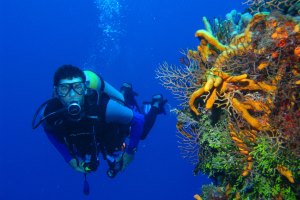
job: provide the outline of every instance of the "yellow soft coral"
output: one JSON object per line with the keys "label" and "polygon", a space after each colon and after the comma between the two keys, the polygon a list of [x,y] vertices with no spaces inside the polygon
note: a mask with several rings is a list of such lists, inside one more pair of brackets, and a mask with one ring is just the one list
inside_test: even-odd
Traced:
{"label": "yellow soft coral", "polygon": [[230,82],[231,83],[240,81],[246,78],[247,78],[247,74],[237,75],[239,76],[232,76],[224,72],[216,70],[217,69],[213,69],[212,72],[214,75],[218,76],[222,79],[227,82]]}
{"label": "yellow soft coral", "polygon": [[206,102],[206,109],[211,109],[213,105],[218,98],[218,94],[221,95],[226,91],[227,87],[227,83],[234,83],[238,82],[247,78],[247,74],[243,74],[238,76],[230,76],[229,74],[219,71],[212,70],[212,74],[211,72],[209,76],[208,74],[207,82],[205,82],[204,86],[195,91],[190,97],[189,104],[190,109],[197,115],[201,115],[200,114],[194,104],[195,104],[196,99],[200,98],[204,93],[211,92],[210,96]]}
{"label": "yellow soft coral", "polygon": [[195,34],[195,36],[199,38],[200,39],[205,39],[209,44],[213,46],[217,49],[221,51],[227,50],[228,46],[224,45],[218,41],[219,40],[212,35],[212,34],[205,30],[198,30]]}
{"label": "yellow soft coral", "polygon": [[260,90],[266,92],[273,92],[278,88],[275,86],[267,84],[264,82],[257,82],[253,80],[249,79],[244,79],[239,82],[247,84],[245,86],[241,86],[240,89],[241,90]]}
{"label": "yellow soft coral", "polygon": [[241,103],[235,98],[233,98],[232,101],[233,106],[236,110],[251,126],[257,130],[267,130],[269,128],[269,124],[267,122],[263,123],[260,123],[259,120],[251,116],[248,111],[246,107],[246,106]]}
{"label": "yellow soft coral", "polygon": [[242,172],[241,175],[245,177],[246,175],[247,177],[252,169],[253,162],[252,160],[252,156],[249,155],[249,149],[242,139],[238,138],[239,137],[238,135],[243,135],[240,133],[238,133],[235,131],[232,123],[229,123],[229,127],[228,127],[230,131],[230,135],[232,139],[235,143],[238,148],[240,153],[245,156],[246,156],[246,161],[247,163]]}
{"label": "yellow soft coral", "polygon": [[195,200],[202,200],[202,198],[197,194],[196,194],[193,196]]}
{"label": "yellow soft coral", "polygon": [[269,62],[262,62],[262,64],[261,62],[257,68],[258,70],[262,70],[269,66]]}
{"label": "yellow soft coral", "polygon": [[189,106],[192,111],[197,115],[201,115],[200,114],[194,104],[196,99],[202,95],[205,91],[204,92],[204,88],[200,88],[194,92],[191,96],[189,102]]}
{"label": "yellow soft coral", "polygon": [[247,99],[247,100],[242,103],[248,108],[246,109],[251,109],[257,111],[263,111],[267,113],[268,114],[272,113],[271,112],[269,105],[268,105],[265,103],[260,101],[256,101],[252,99]]}
{"label": "yellow soft coral", "polygon": [[207,81],[204,87],[204,91],[207,92],[211,90],[211,89],[214,85],[214,77],[210,75],[209,77],[208,75]]}
{"label": "yellow soft coral", "polygon": [[211,109],[214,103],[217,98],[217,91],[215,87],[213,90],[213,91],[210,96],[206,103],[206,109]]}
{"label": "yellow soft coral", "polygon": [[221,53],[216,60],[214,67],[219,68],[221,68],[224,63],[230,58],[234,56],[238,56],[244,54],[244,53],[253,49],[253,47],[247,43],[242,43],[236,46],[233,46],[229,48],[228,48]]}
{"label": "yellow soft coral", "polygon": [[290,183],[294,183],[295,182],[293,177],[292,172],[285,167],[281,165],[278,165],[276,168],[280,174],[281,174],[286,177],[289,181]]}

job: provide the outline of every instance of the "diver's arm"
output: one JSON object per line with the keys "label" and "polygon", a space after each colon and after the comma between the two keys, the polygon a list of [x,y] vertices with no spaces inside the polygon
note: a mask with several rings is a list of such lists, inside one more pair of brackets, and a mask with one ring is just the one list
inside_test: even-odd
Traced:
{"label": "diver's arm", "polygon": [[45,131],[46,134],[48,138],[53,145],[63,157],[66,162],[69,163],[73,157],[70,153],[68,148],[66,144],[63,143],[52,133]]}
{"label": "diver's arm", "polygon": [[67,145],[63,143],[56,137],[55,137],[53,133],[46,132],[47,137],[48,137],[51,142],[63,157],[66,162],[75,170],[82,173],[86,173],[83,167],[84,166],[81,166],[77,159],[72,156],[69,151]]}

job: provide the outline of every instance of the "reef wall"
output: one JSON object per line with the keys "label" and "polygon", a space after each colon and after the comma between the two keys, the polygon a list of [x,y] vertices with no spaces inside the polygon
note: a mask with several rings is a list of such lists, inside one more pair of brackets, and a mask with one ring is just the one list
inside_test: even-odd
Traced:
{"label": "reef wall", "polygon": [[159,66],[156,72],[157,77],[166,88],[172,91],[175,97],[180,100],[179,108],[173,110],[177,116],[177,129],[180,136],[180,147],[184,156],[190,158],[195,165],[194,174],[201,172],[208,175],[213,180],[215,184],[202,186],[201,195],[195,195],[195,199],[299,199],[300,156],[300,34],[299,1],[278,0],[248,0],[249,8],[242,14],[234,10],[227,14],[225,20],[215,19],[210,21],[203,16],[204,30],[197,30],[195,34],[200,42],[196,49],[188,49],[180,59],[181,65],[177,66],[165,63]]}

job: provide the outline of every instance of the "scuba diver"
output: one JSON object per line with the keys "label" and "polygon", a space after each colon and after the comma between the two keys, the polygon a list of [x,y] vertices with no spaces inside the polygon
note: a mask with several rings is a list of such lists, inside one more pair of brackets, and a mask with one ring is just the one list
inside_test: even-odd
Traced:
{"label": "scuba diver", "polygon": [[[156,115],[162,113],[164,105],[167,101],[160,95],[149,102],[150,110],[145,114],[133,109],[131,100],[133,94],[133,99],[135,93],[131,93],[131,96],[125,93],[121,93],[104,80],[97,74],[88,70],[83,71],[77,67],[70,65],[63,65],[56,70],[54,77],[54,83],[53,98],[47,101],[40,106],[35,115],[32,124],[34,130],[42,123],[45,133],[51,142],[63,157],[66,162],[75,170],[84,174],[85,178],[84,194],[89,194],[88,184],[86,178],[86,174],[97,170],[99,163],[99,154],[101,153],[103,157],[107,162],[109,167],[107,174],[111,178],[115,177],[118,172],[125,169],[133,159],[138,147],[139,141],[147,136],[156,119]],[[149,113],[156,113],[155,118],[149,118]],[[135,100],[134,105],[138,107]]]}

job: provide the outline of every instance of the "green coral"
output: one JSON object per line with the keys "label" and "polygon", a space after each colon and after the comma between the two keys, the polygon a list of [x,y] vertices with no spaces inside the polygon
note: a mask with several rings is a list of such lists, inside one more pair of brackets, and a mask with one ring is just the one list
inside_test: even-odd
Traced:
{"label": "green coral", "polygon": [[269,137],[259,137],[257,140],[257,145],[253,149],[250,154],[252,156],[255,163],[254,168],[253,168],[249,177],[245,177],[239,176],[239,177],[233,186],[231,190],[232,194],[240,193],[242,199],[271,199],[277,196],[281,195],[285,199],[296,200],[295,186],[291,186],[287,179],[280,174],[275,168],[280,164],[282,164],[294,172],[295,172],[294,176],[299,178],[299,160],[291,154],[285,154],[279,149],[277,144]]}
{"label": "green coral", "polygon": [[239,164],[238,160],[242,160],[242,156],[237,155],[238,149],[234,144],[229,134],[229,131],[226,125],[227,123],[226,119],[223,118],[214,124],[211,118],[211,115],[207,114],[203,114],[199,120],[199,124],[201,124],[201,134],[199,138],[199,146],[201,147],[201,151],[199,153],[200,157],[200,161],[197,166],[198,170],[200,170],[207,174],[211,177],[217,178],[221,175],[225,174],[234,177],[238,176],[242,170],[242,168]]}
{"label": "green coral", "polygon": [[284,165],[293,172],[295,178],[299,179],[299,167],[300,161],[291,153],[287,153],[281,149],[281,145],[270,137],[261,135],[261,136],[257,138],[256,142],[247,144],[253,150],[249,153],[253,158],[254,166],[248,177],[244,177],[241,175],[244,167],[247,163],[244,156],[240,154],[238,149],[230,137],[228,128],[226,126],[227,122],[225,117],[221,117],[219,121],[215,123],[212,123],[212,116],[204,112],[198,122],[201,129],[198,142],[201,148],[199,155],[200,159],[196,169],[201,171],[218,181],[220,187],[210,185],[202,189],[202,196],[206,199],[213,194],[223,194],[220,188],[224,189],[227,184],[231,185],[231,189],[228,195],[230,199],[235,199],[238,193],[242,199],[271,199],[277,196],[281,196],[285,199],[294,200],[296,199],[295,186],[291,186],[287,179],[276,170],[277,165]]}
{"label": "green coral", "polygon": [[203,199],[222,199],[222,198],[225,194],[225,192],[223,188],[215,186],[216,185],[210,184],[208,185],[203,185],[202,188],[202,195],[201,195]]}
{"label": "green coral", "polygon": [[257,164],[256,166],[259,170],[261,172],[264,174],[269,174],[267,175],[273,176],[275,173],[275,169],[278,164],[278,157],[277,152],[278,152],[276,148],[270,139],[266,137],[265,137],[258,138],[257,143],[257,144],[250,153],[250,155],[252,155],[254,159]]}

